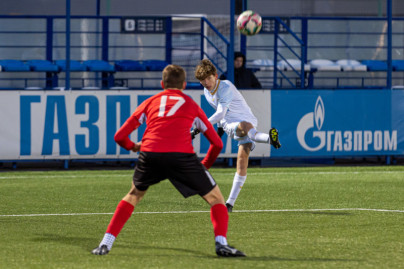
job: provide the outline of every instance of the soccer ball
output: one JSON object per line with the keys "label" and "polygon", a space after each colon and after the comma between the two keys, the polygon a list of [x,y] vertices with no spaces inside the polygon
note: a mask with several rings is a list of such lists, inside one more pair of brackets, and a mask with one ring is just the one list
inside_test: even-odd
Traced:
{"label": "soccer ball", "polygon": [[261,16],[257,13],[251,10],[247,10],[240,14],[237,20],[237,28],[241,34],[248,35],[253,35],[257,34],[261,30],[262,24],[262,20]]}

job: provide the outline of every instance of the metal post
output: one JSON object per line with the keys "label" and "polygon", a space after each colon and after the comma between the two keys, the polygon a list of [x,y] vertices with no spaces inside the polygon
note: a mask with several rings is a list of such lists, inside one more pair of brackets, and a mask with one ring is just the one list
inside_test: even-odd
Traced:
{"label": "metal post", "polygon": [[[45,20],[47,21],[46,40],[46,60],[52,62],[53,60],[53,17],[49,17]],[[57,74],[52,72],[47,72],[46,75],[46,88],[52,88],[57,86]]]}
{"label": "metal post", "polygon": [[302,39],[303,43],[301,47],[301,88],[305,88],[309,83],[306,84],[306,72],[304,69],[304,67],[307,62],[307,52],[308,32],[308,22],[307,18],[303,18],[301,22],[302,22]]}
{"label": "metal post", "polygon": [[230,3],[230,43],[227,52],[227,79],[234,83],[234,28],[235,20],[234,22],[235,10],[235,1],[231,0]]}
{"label": "metal post", "polygon": [[100,12],[101,8],[100,0],[97,0],[96,7],[96,15],[99,16],[100,16]]}
{"label": "metal post", "polygon": [[66,90],[70,90],[70,12],[71,14],[70,5],[70,0],[66,0],[66,43],[65,47],[66,51],[66,71],[65,84],[65,88]]}
{"label": "metal post", "polygon": [[275,19],[275,23],[274,40],[274,55],[273,59],[274,63],[273,80],[273,89],[276,89],[278,85],[277,84],[277,79],[278,71],[277,67],[278,51],[278,37],[279,27],[279,23],[277,19]]}
{"label": "metal post", "polygon": [[201,28],[200,45],[200,59],[201,61],[204,57],[204,53],[205,39],[204,41],[205,37],[205,33],[204,35],[205,29],[204,25],[205,23],[204,21],[201,17]]}
{"label": "metal post", "polygon": [[165,59],[168,63],[172,63],[172,17],[167,17],[166,20],[166,42],[166,52]]}
{"label": "metal post", "polygon": [[[109,60],[109,18],[104,17],[102,20],[102,60],[108,62]],[[114,80],[113,75],[112,73],[102,72],[102,80],[101,82],[102,88],[106,88],[113,87],[114,85]]]}
{"label": "metal post", "polygon": [[[247,56],[247,37],[245,35],[241,34],[240,35],[240,51],[243,55]],[[242,12],[248,9],[248,2],[247,0],[243,0],[242,3]]]}
{"label": "metal post", "polygon": [[392,88],[392,0],[387,0],[387,10],[388,30],[388,41],[387,60],[388,69],[387,72],[387,88],[390,89]]}

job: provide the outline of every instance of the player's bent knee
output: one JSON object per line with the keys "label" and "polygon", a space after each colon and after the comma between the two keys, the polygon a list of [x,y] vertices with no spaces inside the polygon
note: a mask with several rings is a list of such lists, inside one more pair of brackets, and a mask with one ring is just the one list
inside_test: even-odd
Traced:
{"label": "player's bent knee", "polygon": [[236,131],[236,134],[241,137],[245,136],[247,135],[249,130],[255,127],[249,122],[243,121],[241,122],[240,122]]}
{"label": "player's bent knee", "polygon": [[216,204],[224,204],[224,198],[218,186],[215,186],[210,192],[202,197],[210,206],[214,206]]}
{"label": "player's bent knee", "polygon": [[128,194],[128,195],[133,197],[133,199],[137,199],[139,201],[142,199],[145,194],[147,190],[142,191],[142,190],[137,189],[133,184],[131,188],[131,189]]}

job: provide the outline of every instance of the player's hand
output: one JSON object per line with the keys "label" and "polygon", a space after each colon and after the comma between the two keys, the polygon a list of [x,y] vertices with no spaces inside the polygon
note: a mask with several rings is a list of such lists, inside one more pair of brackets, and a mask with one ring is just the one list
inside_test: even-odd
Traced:
{"label": "player's hand", "polygon": [[134,152],[136,152],[140,151],[141,146],[142,142],[141,141],[137,143],[135,143],[135,144],[131,150]]}
{"label": "player's hand", "polygon": [[197,136],[200,132],[198,128],[197,130],[196,128],[191,131],[191,135],[192,141],[196,136],[196,134]]}
{"label": "player's hand", "polygon": [[282,146],[281,145],[279,141],[279,134],[277,129],[273,128],[271,128],[269,132],[270,139],[270,143],[274,148],[278,149]]}
{"label": "player's hand", "polygon": [[222,137],[224,133],[225,133],[223,128],[222,127],[218,127],[217,131],[217,135],[218,133],[219,137]]}

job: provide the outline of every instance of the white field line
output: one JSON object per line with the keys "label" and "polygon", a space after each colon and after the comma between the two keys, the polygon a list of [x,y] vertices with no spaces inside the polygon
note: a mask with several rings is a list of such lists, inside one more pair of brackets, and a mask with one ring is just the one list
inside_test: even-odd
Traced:
{"label": "white field line", "polygon": [[[249,213],[272,212],[311,212],[332,211],[371,211],[376,212],[399,213],[404,213],[404,210],[375,209],[359,208],[338,208],[336,209],[279,209],[257,210],[235,210],[232,212],[239,213]],[[52,216],[79,216],[102,215],[113,215],[113,213],[63,213],[59,214],[55,213],[56,214],[22,214],[4,215],[0,215],[0,217],[31,217]],[[164,212],[136,212],[132,214],[180,214],[203,213],[210,213],[210,211],[168,211]]]}
{"label": "white field line", "polygon": [[[256,172],[248,173],[249,176],[260,175],[333,175],[362,174],[395,174],[400,173],[398,174],[404,173],[404,171],[327,171],[310,171],[288,172],[273,172],[270,171],[266,172]],[[46,175],[42,174],[44,172],[37,172],[41,174],[36,175],[32,174],[27,176],[23,175],[19,176],[18,175],[14,176],[15,175],[5,176],[0,176],[0,179],[20,179],[31,178],[35,177],[47,179],[54,178],[70,178],[95,177],[99,178],[120,177],[131,177],[133,173],[132,170],[130,173],[124,174],[93,174],[73,175],[65,175],[67,174],[59,175]],[[224,173],[220,172],[216,173],[216,175],[234,175],[234,171],[230,172],[226,172]],[[215,175],[215,171],[213,174]]]}

